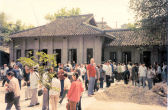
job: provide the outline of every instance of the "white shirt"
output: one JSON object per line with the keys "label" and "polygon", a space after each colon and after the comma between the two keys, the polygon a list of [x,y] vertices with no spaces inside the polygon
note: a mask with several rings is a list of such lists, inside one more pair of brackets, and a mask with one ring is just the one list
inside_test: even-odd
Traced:
{"label": "white shirt", "polygon": [[67,78],[65,78],[64,83],[64,88],[65,90],[69,90],[71,85],[71,83],[69,79]]}
{"label": "white shirt", "polygon": [[144,68],[143,66],[139,66],[139,72],[138,72],[140,77],[146,77],[147,73],[147,69],[144,65]]}
{"label": "white shirt", "polygon": [[157,73],[160,74],[161,74],[161,67],[159,65],[157,68]]}
{"label": "white shirt", "polygon": [[38,73],[36,72],[32,72],[34,73],[30,73],[30,88],[33,89],[39,88],[38,87],[38,80],[39,82]]}
{"label": "white shirt", "polygon": [[3,75],[6,76],[7,70],[10,68],[6,67],[5,66]]}
{"label": "white shirt", "polygon": [[112,69],[111,65],[106,65],[105,72],[106,75],[108,75],[112,76]]}
{"label": "white shirt", "polygon": [[61,87],[60,80],[56,79],[58,78],[53,78],[51,83],[52,87],[49,92],[49,95],[59,95],[61,90]]}
{"label": "white shirt", "polygon": [[121,65],[121,72],[125,72],[126,70],[126,69],[125,65]]}
{"label": "white shirt", "polygon": [[85,75],[86,70],[83,66],[81,69],[80,67],[81,75]]}

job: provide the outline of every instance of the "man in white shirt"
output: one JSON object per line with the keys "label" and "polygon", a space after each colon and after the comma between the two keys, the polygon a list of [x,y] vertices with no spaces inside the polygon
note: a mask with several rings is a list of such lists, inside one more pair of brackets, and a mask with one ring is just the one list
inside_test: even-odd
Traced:
{"label": "man in white shirt", "polygon": [[140,88],[140,83],[142,83],[143,88],[145,88],[145,84],[147,73],[147,69],[144,63],[143,64],[139,66],[139,72],[138,70],[139,76],[139,86]]}
{"label": "man in white shirt", "polygon": [[80,69],[80,70],[83,81],[84,81],[84,78],[86,70],[84,66],[83,65],[82,63]]}
{"label": "man in white shirt", "polygon": [[68,92],[69,88],[70,90],[71,83],[69,79],[68,80],[68,75],[66,74],[64,74],[64,79],[65,77],[64,82],[64,88],[63,95],[60,101],[58,102],[61,104],[64,98]]}
{"label": "man in white shirt", "polygon": [[31,67],[30,70],[30,86],[31,90],[32,94],[31,92],[32,95],[30,105],[27,107],[32,107],[36,105],[39,105],[38,100],[37,94],[38,84],[39,79],[38,74],[38,73],[33,70],[35,69]]}
{"label": "man in white shirt", "polygon": [[112,68],[109,61],[107,61],[105,65],[106,65],[104,69],[106,76],[106,87],[109,87],[111,83],[110,84],[110,79],[112,75]]}

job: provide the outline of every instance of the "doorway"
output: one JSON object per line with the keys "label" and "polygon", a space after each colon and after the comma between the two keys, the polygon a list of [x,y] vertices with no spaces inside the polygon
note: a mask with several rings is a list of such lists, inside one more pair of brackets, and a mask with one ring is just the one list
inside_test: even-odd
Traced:
{"label": "doorway", "polygon": [[143,54],[143,61],[147,67],[151,65],[151,52],[149,51],[144,51]]}
{"label": "doorway", "polygon": [[61,63],[61,49],[54,49],[53,53],[56,54],[56,62],[57,64]]}
{"label": "doorway", "polygon": [[68,52],[68,61],[72,62],[71,63],[72,65],[73,62],[77,63],[77,49],[69,49]]}
{"label": "doorway", "polygon": [[87,64],[90,64],[90,59],[93,58],[93,48],[88,48],[87,51]]}
{"label": "doorway", "polygon": [[129,64],[127,63],[131,62],[131,52],[123,52],[122,57],[122,62],[126,64]]}

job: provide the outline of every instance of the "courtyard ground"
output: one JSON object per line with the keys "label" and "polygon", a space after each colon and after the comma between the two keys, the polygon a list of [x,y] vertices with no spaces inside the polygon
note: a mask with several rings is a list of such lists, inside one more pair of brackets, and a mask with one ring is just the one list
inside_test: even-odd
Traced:
{"label": "courtyard ground", "polygon": [[[89,97],[87,96],[87,92],[86,90],[83,94],[82,101],[82,110],[166,110],[166,107],[155,105],[145,105],[128,102],[114,101],[108,101],[98,100],[94,97]],[[24,99],[25,91],[25,87],[23,87],[21,91],[21,99],[20,101],[21,105],[21,109],[24,110],[41,110],[42,108],[42,96],[38,97],[40,104],[39,106],[31,107],[26,107],[30,104],[30,100],[26,101]],[[5,110],[6,106],[6,103],[4,101],[5,92],[5,88],[4,87],[0,87],[0,110]],[[66,110],[66,107],[67,99],[65,98],[62,104],[58,104],[58,110]],[[106,88],[100,90],[95,94],[103,92]],[[13,105],[12,110],[15,110],[15,108]],[[120,82],[121,86],[123,82]],[[113,86],[115,86],[115,84],[110,85]],[[2,83],[0,80],[0,84]],[[49,109],[51,110],[51,108]]]}

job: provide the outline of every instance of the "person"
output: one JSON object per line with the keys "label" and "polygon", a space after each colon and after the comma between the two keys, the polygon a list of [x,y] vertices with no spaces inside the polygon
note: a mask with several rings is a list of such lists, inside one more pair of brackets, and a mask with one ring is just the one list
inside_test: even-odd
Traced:
{"label": "person", "polygon": [[86,70],[83,64],[82,63],[80,69],[83,81],[84,81],[84,77],[85,77]]}
{"label": "person", "polygon": [[167,71],[166,70],[167,66],[164,62],[163,64],[162,71],[162,81],[165,82],[166,82],[166,73]]}
{"label": "person", "polygon": [[105,72],[106,76],[106,87],[110,87],[111,84],[110,79],[112,75],[112,68],[109,61],[107,61],[106,66]]}
{"label": "person", "polygon": [[6,72],[8,73],[6,74],[9,81],[10,80],[9,84],[6,84],[7,88],[6,89],[7,92],[14,92],[14,100],[8,103],[7,104],[6,110],[11,110],[11,109],[14,103],[16,110],[21,110],[20,103],[20,89],[18,80],[14,77],[14,73],[12,71],[8,71],[10,72]]}
{"label": "person", "polygon": [[69,79],[68,80],[68,75],[66,74],[64,74],[64,79],[65,77],[64,84],[64,90],[63,95],[60,101],[58,102],[61,104],[64,98],[68,92],[68,91],[70,88],[71,83]]}
{"label": "person", "polygon": [[14,65],[14,70],[16,74],[16,78],[18,79],[20,88],[21,90],[21,84],[22,76],[22,72],[18,65]]}
{"label": "person", "polygon": [[25,100],[31,99],[31,95],[30,86],[30,74],[29,67],[27,66],[25,66],[23,70],[23,77],[25,82],[24,82],[27,87],[26,86],[25,93]]}
{"label": "person", "polygon": [[79,75],[77,74],[79,73],[75,73],[72,75],[73,81],[67,95],[68,101],[67,107],[66,105],[67,110],[76,110],[76,104],[80,101],[81,95],[84,90],[84,88],[82,86],[82,82],[78,80]]}
{"label": "person", "polygon": [[4,64],[3,77],[2,87],[4,87],[5,82],[9,80],[8,79],[6,75],[6,74],[9,69],[7,65],[8,64]]}
{"label": "person", "polygon": [[[85,83],[85,90],[88,90],[88,84],[89,82],[87,76],[87,70],[85,73],[85,79],[84,77]],[[87,65],[86,63],[85,68],[86,70]]]}
{"label": "person", "polygon": [[88,95],[90,98],[90,96],[95,94],[93,92],[94,88],[95,81],[96,73],[96,69],[93,64],[94,64],[94,60],[95,59],[91,58],[90,63],[87,67],[87,77],[89,82],[88,89]]}
{"label": "person", "polygon": [[134,65],[133,63],[132,70],[132,78],[131,76],[132,80],[132,85],[135,86],[137,85],[138,77],[138,64],[136,62]]}
{"label": "person", "polygon": [[94,87],[94,92],[99,90],[99,83],[98,85],[99,81],[100,75],[99,69],[94,62],[93,66],[94,65],[96,69],[96,74]]}
{"label": "person", "polygon": [[[48,108],[49,103],[47,102],[49,102],[48,99],[49,99],[48,92],[48,88],[46,86],[44,86],[42,87],[43,93],[43,99],[42,110],[49,110],[49,106]],[[53,67],[52,67],[48,69],[47,70],[43,75],[42,78],[44,79],[42,81],[44,85],[48,84],[46,83],[50,83],[50,82],[49,78],[47,74],[54,72],[53,71]]]}
{"label": "person", "polygon": [[152,89],[152,85],[154,76],[154,74],[152,70],[151,66],[149,66],[147,72],[147,76],[148,86],[149,90]]}
{"label": "person", "polygon": [[100,88],[103,88],[103,80],[104,82],[105,71],[103,69],[103,65],[100,65],[99,68],[100,76],[100,80],[99,78],[100,82]]}
{"label": "person", "polygon": [[50,97],[50,101],[52,109],[53,110],[57,110],[57,104],[58,102],[61,89],[61,85],[59,80],[56,74],[55,74],[51,82],[51,88],[49,92]]}
{"label": "person", "polygon": [[147,72],[147,69],[144,63],[143,64],[139,66],[139,72],[138,70],[139,76],[139,88],[141,83],[142,83],[143,88],[145,88],[145,84]]}
{"label": "person", "polygon": [[37,72],[33,70],[35,69],[32,67],[30,67],[30,81],[31,95],[31,101],[29,106],[27,107],[32,107],[36,105],[39,105],[37,94],[38,84],[39,77]]}
{"label": "person", "polygon": [[58,72],[58,77],[61,83],[61,88],[60,97],[62,97],[64,89],[64,71],[62,67],[61,66]]}
{"label": "person", "polygon": [[157,64],[157,68],[156,73],[160,83],[162,81],[161,72],[162,74],[161,69],[161,68],[160,64]]}

